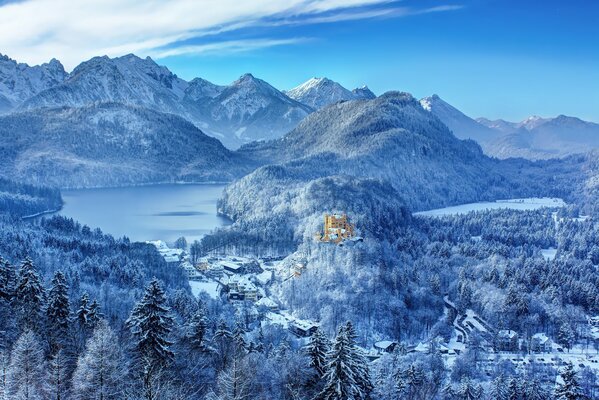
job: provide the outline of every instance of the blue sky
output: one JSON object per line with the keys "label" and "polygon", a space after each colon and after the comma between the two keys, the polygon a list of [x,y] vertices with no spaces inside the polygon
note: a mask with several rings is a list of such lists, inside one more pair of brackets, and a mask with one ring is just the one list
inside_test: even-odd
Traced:
{"label": "blue sky", "polygon": [[326,76],[350,88],[367,84],[377,95],[389,90],[408,91],[419,97],[436,93],[469,115],[520,120],[532,114],[547,116],[565,114],[599,122],[599,1],[565,0],[455,0],[250,0],[202,0],[193,2],[182,0],[143,2],[136,0],[90,0],[74,3],[69,0],[28,0],[9,2],[0,0],[0,51],[20,61],[37,64],[56,56],[68,69],[95,55],[116,56],[132,52],[141,56],[149,55],[185,79],[199,76],[220,84],[229,83],[247,71],[281,89],[288,89],[314,76]]}

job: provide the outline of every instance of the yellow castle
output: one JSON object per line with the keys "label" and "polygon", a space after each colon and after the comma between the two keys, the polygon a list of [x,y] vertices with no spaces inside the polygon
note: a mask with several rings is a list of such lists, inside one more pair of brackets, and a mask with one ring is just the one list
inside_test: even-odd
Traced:
{"label": "yellow castle", "polygon": [[317,239],[323,242],[330,242],[338,244],[344,240],[349,239],[354,237],[354,226],[349,221],[347,215],[343,214],[325,214],[324,219],[324,231],[322,235],[318,235]]}

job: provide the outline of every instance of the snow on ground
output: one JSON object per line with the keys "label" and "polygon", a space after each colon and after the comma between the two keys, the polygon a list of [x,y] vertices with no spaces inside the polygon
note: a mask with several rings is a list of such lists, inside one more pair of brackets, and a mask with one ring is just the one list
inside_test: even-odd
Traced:
{"label": "snow on ground", "polygon": [[547,249],[543,249],[542,248],[541,253],[546,260],[550,261],[555,259],[557,251],[557,249],[553,248],[549,248]]}
{"label": "snow on ground", "polygon": [[473,211],[479,211],[497,209],[531,210],[534,210],[546,207],[563,207],[567,204],[562,199],[556,198],[524,198],[522,199],[514,199],[498,200],[494,202],[485,202],[471,203],[419,212],[413,213],[415,215],[436,217],[441,216],[463,214]]}
{"label": "snow on ground", "polygon": [[473,310],[469,309],[466,312],[467,317],[465,318],[464,323],[464,324],[469,323],[475,327],[478,331],[483,332],[487,332],[487,329],[474,317],[480,318]]}
{"label": "snow on ground", "polygon": [[220,284],[215,281],[188,281],[191,288],[193,295],[197,297],[200,293],[200,292],[204,291],[208,293],[212,298],[217,299],[219,298],[219,288]]}

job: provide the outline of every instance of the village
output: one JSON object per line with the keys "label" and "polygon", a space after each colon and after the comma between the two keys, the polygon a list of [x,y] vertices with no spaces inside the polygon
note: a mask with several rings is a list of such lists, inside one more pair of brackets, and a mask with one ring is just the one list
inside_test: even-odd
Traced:
{"label": "village", "polygon": [[[453,302],[445,295],[444,302],[446,318],[454,328],[449,342],[439,337],[412,344],[400,343],[392,338],[373,342],[371,348],[361,349],[372,362],[387,353],[399,352],[405,354],[414,352],[429,353],[434,349],[440,352],[448,366],[453,365],[457,356],[469,349],[474,350],[478,362],[489,376],[499,360],[509,360],[517,371],[532,367],[539,369],[558,368],[569,362],[580,368],[586,366],[599,371],[599,316],[589,317],[584,327],[587,342],[572,344],[571,348],[565,348],[544,332],[537,332],[528,338],[512,330],[496,329],[491,326],[474,311],[469,309],[461,314]],[[257,323],[261,325],[276,324],[287,330],[304,343],[318,328],[318,322],[298,318],[283,307],[271,293],[274,286],[290,279],[300,279],[303,272],[309,267],[304,259],[258,258],[225,255],[201,257],[193,264],[186,249],[172,248],[161,240],[151,242],[171,267],[184,269],[195,297],[205,291],[210,297],[230,302],[252,323]],[[363,241],[345,214],[328,214],[324,216],[323,232],[313,238],[320,243],[342,246]]]}

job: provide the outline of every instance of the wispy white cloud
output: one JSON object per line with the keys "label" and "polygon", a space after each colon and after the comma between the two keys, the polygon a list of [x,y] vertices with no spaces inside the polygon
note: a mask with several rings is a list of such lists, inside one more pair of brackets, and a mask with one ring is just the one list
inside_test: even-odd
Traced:
{"label": "wispy white cloud", "polygon": [[258,39],[236,40],[217,42],[205,44],[197,45],[180,46],[168,49],[160,50],[160,49],[150,51],[150,56],[157,59],[181,55],[187,55],[192,54],[196,55],[207,54],[227,54],[251,51],[253,50],[271,47],[301,43],[304,43],[310,40],[310,38],[305,38],[280,39]]}
{"label": "wispy white cloud", "polygon": [[[34,64],[44,62],[54,57],[60,59],[69,70],[83,60],[96,55],[116,56],[132,52],[144,56],[165,57],[171,55],[194,53],[199,54],[218,51],[236,52],[297,43],[306,39],[263,38],[239,40],[219,39],[218,33],[246,27],[310,23],[327,23],[346,20],[415,14],[414,10],[397,6],[397,1],[388,0],[152,0],[25,0],[0,5],[0,51],[18,60]],[[196,45],[182,44],[187,40],[201,36],[211,36],[212,43]]]}

